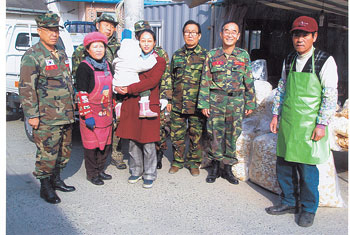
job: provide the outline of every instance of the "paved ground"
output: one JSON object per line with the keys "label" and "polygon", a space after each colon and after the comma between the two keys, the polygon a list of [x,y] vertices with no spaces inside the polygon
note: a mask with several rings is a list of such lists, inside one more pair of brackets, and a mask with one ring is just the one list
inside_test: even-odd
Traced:
{"label": "paved ground", "polygon": [[[335,234],[340,235],[348,233],[348,208],[319,208],[313,228],[301,228],[295,222],[297,218],[295,215],[271,216],[265,213],[264,208],[278,202],[278,196],[267,191],[249,182],[242,182],[236,186],[232,185],[220,178],[213,184],[208,184],[204,181],[207,175],[207,170],[201,170],[200,176],[192,177],[187,170],[183,169],[174,175],[168,174],[169,164],[168,158],[163,160],[164,168],[158,171],[158,178],[152,189],[143,189],[141,182],[131,185],[126,182],[129,175],[128,170],[118,170],[112,165],[108,166],[106,172],[113,176],[112,180],[106,182],[104,186],[96,186],[87,181],[83,161],[83,155],[81,143],[77,134],[74,139],[72,158],[62,175],[66,183],[75,186],[77,190],[71,193],[57,192],[63,202],[56,205],[52,205],[45,202],[39,197],[39,183],[31,174],[34,167],[35,145],[28,141],[23,129],[23,121],[7,121],[6,166],[7,183],[6,220],[7,234],[15,235],[62,234],[66,235],[85,234],[97,235],[124,234]],[[348,166],[346,154],[337,155],[336,159],[342,196],[347,205],[348,199]]]}

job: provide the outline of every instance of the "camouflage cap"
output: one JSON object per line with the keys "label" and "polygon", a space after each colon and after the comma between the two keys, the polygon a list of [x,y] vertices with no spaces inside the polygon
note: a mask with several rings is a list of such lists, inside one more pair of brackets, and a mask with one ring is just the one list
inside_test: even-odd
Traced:
{"label": "camouflage cap", "polygon": [[145,29],[151,29],[151,27],[148,21],[143,20],[139,20],[141,21],[137,21],[134,25],[134,29],[136,33],[137,32],[141,31]]}
{"label": "camouflage cap", "polygon": [[99,17],[94,20],[94,24],[98,23],[102,21],[104,21],[109,22],[114,24],[115,27],[116,25],[117,27],[118,23],[112,15],[104,13],[105,14],[103,14]]}
{"label": "camouflage cap", "polygon": [[60,17],[55,13],[45,13],[45,14],[37,16],[35,19],[36,22],[38,27],[51,28],[55,27],[59,27],[63,28],[64,27],[59,25]]}

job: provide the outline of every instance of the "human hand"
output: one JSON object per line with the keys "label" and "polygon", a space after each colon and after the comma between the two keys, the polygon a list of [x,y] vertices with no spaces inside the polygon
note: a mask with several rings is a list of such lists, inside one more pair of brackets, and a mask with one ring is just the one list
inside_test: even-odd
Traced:
{"label": "human hand", "polygon": [[91,118],[87,118],[85,121],[86,126],[91,130],[93,130],[95,127],[95,121],[94,117],[89,117]]}
{"label": "human hand", "polygon": [[39,125],[39,118],[37,117],[33,118],[28,119],[28,122],[30,126],[32,126],[33,129],[37,129]]}
{"label": "human hand", "polygon": [[254,110],[245,110],[245,114],[246,116],[250,115],[253,111]]}
{"label": "human hand", "polygon": [[276,115],[275,117],[274,115],[270,123],[270,130],[271,132],[276,134],[278,131],[277,127],[278,123],[278,116]]}
{"label": "human hand", "polygon": [[202,114],[207,117],[211,116],[210,115],[210,110],[208,109],[202,109]]}
{"label": "human hand", "polygon": [[317,141],[321,140],[325,135],[325,129],[319,128],[320,127],[315,127],[315,129],[313,131],[311,139]]}
{"label": "human hand", "polygon": [[120,94],[124,95],[127,94],[128,90],[127,87],[115,87],[115,91]]}
{"label": "human hand", "polygon": [[167,106],[166,107],[168,112],[170,113],[172,109],[172,104],[167,104]]}
{"label": "human hand", "polygon": [[163,110],[166,106],[167,108],[168,102],[168,100],[164,99],[160,99],[161,106],[161,110]]}

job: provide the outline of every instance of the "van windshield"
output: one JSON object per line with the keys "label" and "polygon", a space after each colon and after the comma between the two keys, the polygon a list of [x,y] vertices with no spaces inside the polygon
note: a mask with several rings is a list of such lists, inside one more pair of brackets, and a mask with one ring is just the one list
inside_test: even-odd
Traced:
{"label": "van windshield", "polygon": [[[30,33],[19,33],[17,36],[16,42],[15,45],[16,49],[20,51],[25,51],[31,47],[33,45],[34,45],[39,42],[40,38],[38,34],[36,33],[32,33],[31,36],[32,45],[30,45],[29,34]],[[57,47],[61,48],[64,50],[65,50],[65,46],[60,36],[57,45]]]}

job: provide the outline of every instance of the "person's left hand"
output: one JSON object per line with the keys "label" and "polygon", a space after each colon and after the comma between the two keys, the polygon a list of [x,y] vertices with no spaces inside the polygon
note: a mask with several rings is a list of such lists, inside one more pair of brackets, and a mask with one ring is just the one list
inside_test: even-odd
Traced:
{"label": "person's left hand", "polygon": [[246,116],[250,115],[253,111],[254,110],[245,110],[245,114]]}
{"label": "person's left hand", "polygon": [[127,94],[128,90],[127,87],[120,87],[116,86],[115,89],[116,92],[123,95]]}
{"label": "person's left hand", "polygon": [[319,128],[320,127],[315,127],[315,129],[313,131],[311,139],[317,141],[321,140],[325,135],[325,129]]}

